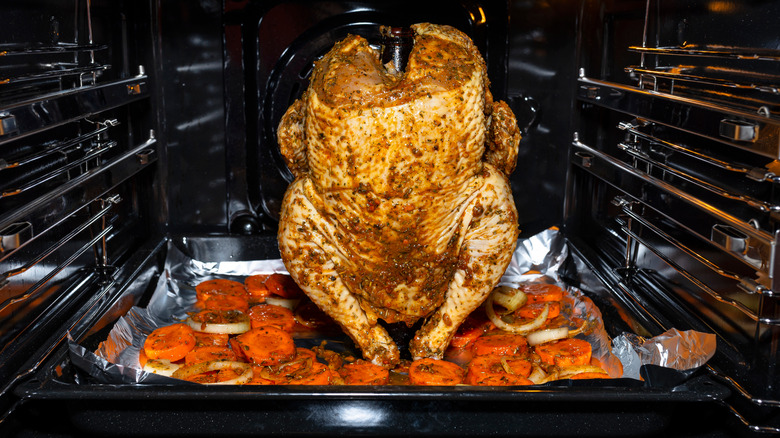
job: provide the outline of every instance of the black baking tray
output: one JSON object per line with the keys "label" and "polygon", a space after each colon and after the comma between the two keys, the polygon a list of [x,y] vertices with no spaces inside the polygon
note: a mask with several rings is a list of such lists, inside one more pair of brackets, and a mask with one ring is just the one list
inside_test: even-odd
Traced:
{"label": "black baking tray", "polygon": [[[72,363],[65,344],[41,368],[34,378],[18,386],[15,391],[20,400],[14,420],[32,436],[235,436],[284,435],[329,436],[338,433],[366,436],[429,436],[446,435],[469,436],[719,436],[732,429],[722,421],[729,418],[720,407],[731,391],[700,370],[691,374],[653,367],[644,368],[645,381],[627,379],[560,381],[537,386],[503,388],[386,386],[382,387],[324,386],[208,386],[180,384],[100,384]],[[154,285],[167,246],[162,244],[140,253],[126,264],[137,275],[117,287],[115,299],[84,317],[82,325],[69,333],[74,341],[88,348],[96,347],[128,304],[142,305],[147,296],[137,296],[130,300],[122,292],[139,277]],[[202,261],[277,257],[274,236],[241,237],[187,236],[170,238],[174,245]],[[49,425],[25,423],[43,411],[53,420]]]}

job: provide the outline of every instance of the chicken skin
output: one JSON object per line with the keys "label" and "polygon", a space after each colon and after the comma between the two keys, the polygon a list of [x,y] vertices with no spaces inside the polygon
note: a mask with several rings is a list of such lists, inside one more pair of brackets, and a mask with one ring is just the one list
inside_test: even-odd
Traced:
{"label": "chicken skin", "polygon": [[409,345],[413,358],[441,358],[460,323],[485,300],[508,266],[518,237],[517,215],[507,175],[514,170],[520,136],[514,115],[506,103],[492,100],[485,64],[475,45],[465,34],[449,26],[424,23],[413,25],[414,44],[404,73],[381,64],[379,52],[360,36],[348,36],[316,63],[307,91],[287,110],[277,130],[280,149],[295,179],[287,189],[282,206],[278,236],[280,251],[287,270],[312,301],[335,320],[360,348],[365,358],[379,365],[399,362],[399,349],[379,320],[412,324],[424,317],[424,322]]}

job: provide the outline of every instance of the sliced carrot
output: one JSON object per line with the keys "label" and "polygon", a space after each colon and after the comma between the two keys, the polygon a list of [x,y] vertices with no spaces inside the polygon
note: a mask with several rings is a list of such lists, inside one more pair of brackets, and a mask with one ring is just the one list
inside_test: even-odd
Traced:
{"label": "sliced carrot", "polygon": [[184,358],[188,352],[194,348],[196,342],[194,332],[188,325],[181,323],[156,328],[147,338],[144,343],[144,348],[146,356],[150,359],[166,359],[172,361],[176,361]]}
{"label": "sliced carrot", "polygon": [[476,357],[469,362],[468,369],[465,381],[469,384],[474,385],[507,386],[505,385],[523,385],[532,384],[527,378],[530,374],[532,366],[530,362],[519,357],[505,356],[490,354]]}
{"label": "sliced carrot", "polygon": [[256,302],[263,302],[271,293],[265,283],[265,282],[269,276],[268,274],[258,274],[254,275],[251,275],[245,278],[244,283],[246,289],[250,297],[250,299]]}
{"label": "sliced carrot", "polygon": [[527,303],[532,304],[546,302],[552,302],[561,301],[563,298],[565,293],[563,289],[558,286],[553,284],[533,283],[519,286],[519,289],[525,293],[528,299]]}
{"label": "sliced carrot", "polygon": [[560,315],[561,309],[561,303],[558,301],[552,301],[550,302],[528,303],[516,310],[513,314],[514,316],[525,319],[534,319],[540,315],[546,306],[550,307],[549,308],[547,319],[552,319]]}
{"label": "sliced carrot", "polygon": [[587,341],[575,338],[568,338],[535,346],[535,351],[543,362],[561,367],[577,365],[587,365],[590,363],[592,350],[591,346]]}
{"label": "sliced carrot", "polygon": [[272,294],[285,298],[299,298],[304,295],[300,288],[289,275],[277,273],[273,273],[266,279],[265,284],[268,289]]}
{"label": "sliced carrot", "polygon": [[231,310],[238,310],[245,313],[249,311],[249,302],[246,296],[234,295],[221,295],[215,294],[207,297],[198,303],[203,309],[212,310],[220,310],[224,311]]}
{"label": "sliced carrot", "polygon": [[389,377],[389,370],[385,367],[380,366],[366,361],[357,361],[357,362],[346,364],[338,371],[347,385],[384,385],[388,383]]}
{"label": "sliced carrot", "polygon": [[329,385],[333,379],[333,373],[327,366],[319,362],[314,361],[311,366],[304,372],[299,372],[295,374],[291,380],[289,380],[288,384],[293,385]]}
{"label": "sliced carrot", "polygon": [[278,328],[269,326],[254,328],[247,332],[236,336],[235,339],[246,357],[254,363],[260,365],[278,365],[293,359],[296,353],[296,349],[292,338],[290,334]]}
{"label": "sliced carrot", "polygon": [[197,347],[191,350],[185,357],[185,364],[189,364],[217,360],[229,360],[236,361],[237,357],[235,352],[229,348],[225,347],[211,346],[206,346],[202,347]]}
{"label": "sliced carrot", "polygon": [[139,354],[139,363],[141,368],[143,369],[148,361],[148,357],[146,355],[145,350],[141,347]]}
{"label": "sliced carrot", "polygon": [[290,332],[294,329],[296,322],[295,317],[292,311],[286,308],[269,304],[259,304],[252,307],[249,311],[250,321],[252,328],[267,326],[271,326]]}
{"label": "sliced carrot", "polygon": [[576,380],[591,379],[607,379],[611,377],[605,372],[603,373],[597,372],[586,372],[577,374],[567,377],[570,379]]}
{"label": "sliced carrot", "polygon": [[454,385],[462,382],[465,374],[465,370],[455,363],[442,360],[438,360],[429,358],[423,358],[412,362],[409,369],[409,376],[410,382],[414,385],[439,386],[442,385]]}
{"label": "sliced carrot", "polygon": [[458,329],[450,342],[450,347],[458,349],[462,349],[467,347],[486,332],[496,327],[486,316],[472,314],[464,321]]}
{"label": "sliced carrot", "polygon": [[247,362],[251,362],[247,355],[246,356],[245,351],[235,337],[229,339],[228,343],[228,347],[235,353],[238,361]]}
{"label": "sliced carrot", "polygon": [[223,370],[208,372],[194,375],[184,378],[184,380],[196,383],[205,384],[211,384],[236,379],[240,374],[234,369],[223,369]]}
{"label": "sliced carrot", "polygon": [[478,338],[472,345],[472,351],[475,356],[491,354],[495,354],[507,356],[517,356],[524,355],[528,349],[528,344],[526,339],[523,335],[509,333],[500,331],[493,331]]}
{"label": "sliced carrot", "polygon": [[246,289],[242,283],[233,280],[223,279],[214,279],[204,281],[195,286],[197,299],[202,301],[213,295],[230,295],[247,296]]}
{"label": "sliced carrot", "polygon": [[196,347],[214,346],[223,347],[227,347],[229,335],[227,334],[207,333],[194,331],[196,342]]}

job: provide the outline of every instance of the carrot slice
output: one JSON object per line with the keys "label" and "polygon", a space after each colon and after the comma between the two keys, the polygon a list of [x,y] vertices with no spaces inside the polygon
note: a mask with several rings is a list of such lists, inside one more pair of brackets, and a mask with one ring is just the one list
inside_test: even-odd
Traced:
{"label": "carrot slice", "polygon": [[320,362],[314,361],[311,366],[303,373],[299,372],[295,374],[293,378],[288,383],[291,385],[329,385],[333,379],[332,371],[325,365]]}
{"label": "carrot slice", "polygon": [[517,356],[525,354],[528,348],[528,344],[526,339],[523,335],[509,333],[505,332],[495,331],[486,334],[478,338],[472,345],[472,351],[475,356],[491,354],[495,354],[507,356]]}
{"label": "carrot slice", "polygon": [[518,357],[504,356],[492,354],[476,357],[469,362],[465,381],[469,384],[474,385],[506,386],[509,385],[524,385],[533,384],[527,378],[530,374],[532,366],[530,362],[524,359]]}
{"label": "carrot slice", "polygon": [[196,343],[195,347],[215,346],[220,347],[227,347],[229,335],[222,333],[207,333],[195,331],[194,332]]}
{"label": "carrot slice", "polygon": [[560,315],[561,309],[561,303],[558,301],[549,301],[551,302],[528,303],[514,312],[513,315],[520,318],[527,319],[534,319],[540,315],[543,312],[545,305],[549,305],[549,309],[547,319],[550,320]]}
{"label": "carrot slice", "polygon": [[296,323],[294,315],[292,311],[286,308],[269,304],[260,304],[250,308],[249,313],[250,321],[252,328],[267,326],[271,326],[290,332],[294,329]]}
{"label": "carrot slice", "polygon": [[585,372],[583,373],[576,374],[568,377],[568,379],[578,380],[587,379],[607,379],[611,377],[607,373],[593,372]]}
{"label": "carrot slice", "polygon": [[247,292],[243,284],[234,280],[222,279],[214,279],[204,281],[195,286],[197,299],[203,301],[210,296],[217,295],[230,295],[247,296]]}
{"label": "carrot slice", "polygon": [[553,284],[533,283],[522,285],[519,289],[525,293],[528,299],[527,304],[535,304],[539,303],[561,301],[565,293],[563,289]]}
{"label": "carrot slice", "polygon": [[389,377],[389,369],[369,362],[359,361],[344,365],[339,371],[346,385],[384,385],[388,383]]}
{"label": "carrot slice", "polygon": [[209,310],[218,310],[223,311],[234,310],[238,310],[245,313],[249,311],[249,301],[245,296],[233,295],[221,295],[215,294],[209,296],[200,302],[198,303],[201,308]]}
{"label": "carrot slice", "polygon": [[144,349],[146,356],[150,359],[166,359],[172,361],[176,361],[184,358],[188,352],[194,348],[196,342],[193,330],[185,324],[181,323],[156,328],[147,338],[144,343]]}
{"label": "carrot slice", "polygon": [[561,367],[577,365],[586,365],[590,363],[592,350],[591,346],[587,341],[575,338],[568,338],[535,346],[535,351],[543,362]]}
{"label": "carrot slice", "polygon": [[267,296],[271,295],[271,293],[265,283],[265,282],[269,276],[268,274],[257,274],[255,275],[251,275],[245,278],[244,283],[246,289],[251,299],[258,302],[262,302]]}
{"label": "carrot slice", "polygon": [[191,350],[185,357],[185,364],[189,364],[217,360],[227,360],[236,361],[237,357],[235,352],[229,348],[225,347],[211,346],[206,346],[202,347],[197,347]]}
{"label": "carrot slice", "polygon": [[463,349],[467,347],[486,332],[495,328],[495,325],[484,316],[476,316],[472,314],[464,321],[458,329],[450,342],[450,347],[458,349]]}
{"label": "carrot slice", "polygon": [[255,328],[234,338],[246,357],[254,363],[260,365],[278,365],[293,359],[296,353],[296,349],[292,338],[290,334],[278,328],[269,326]]}
{"label": "carrot slice", "polygon": [[146,355],[145,350],[141,347],[139,354],[139,363],[141,368],[143,369],[148,361],[148,357]]}
{"label": "carrot slice", "polygon": [[453,385],[461,383],[465,374],[465,370],[455,363],[442,360],[438,360],[429,358],[424,358],[413,361],[409,369],[409,376],[410,382],[414,385],[425,385],[430,386],[449,385]]}
{"label": "carrot slice", "polygon": [[289,275],[277,273],[272,273],[265,282],[265,285],[272,294],[285,298],[300,298],[303,294],[302,290],[299,287]]}

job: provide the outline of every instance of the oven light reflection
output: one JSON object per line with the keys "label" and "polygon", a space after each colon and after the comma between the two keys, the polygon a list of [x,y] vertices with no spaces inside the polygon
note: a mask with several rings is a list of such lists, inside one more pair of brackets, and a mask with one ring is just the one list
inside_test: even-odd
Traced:
{"label": "oven light reflection", "polygon": [[341,424],[353,426],[375,426],[383,424],[387,416],[386,412],[372,403],[362,402],[354,402],[342,405],[338,407],[335,416]]}

